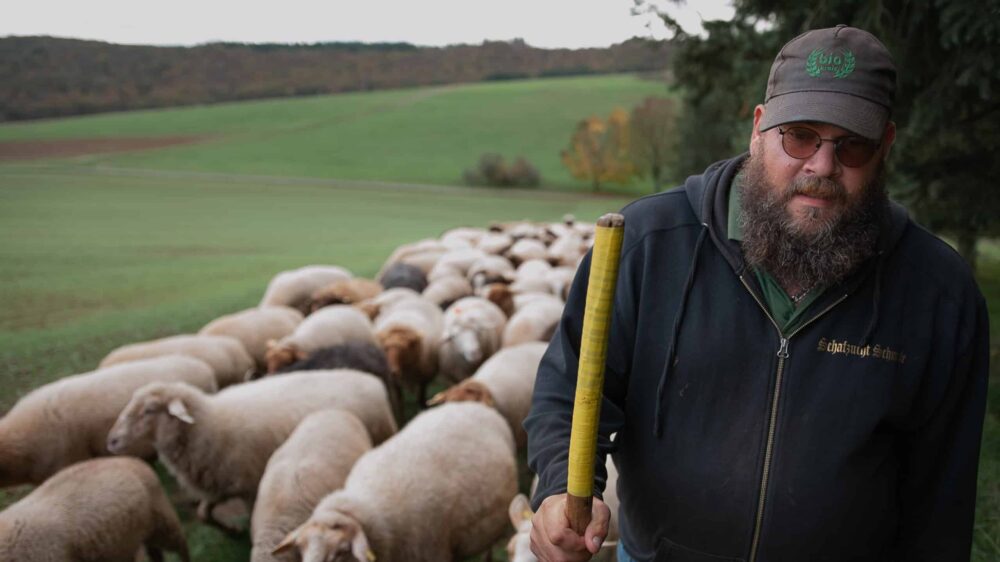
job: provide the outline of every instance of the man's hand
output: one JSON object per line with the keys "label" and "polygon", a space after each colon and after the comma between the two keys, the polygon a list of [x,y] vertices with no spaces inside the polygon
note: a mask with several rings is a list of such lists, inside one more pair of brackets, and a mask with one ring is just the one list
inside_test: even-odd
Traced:
{"label": "man's hand", "polygon": [[593,500],[591,521],[582,538],[571,529],[565,513],[566,507],[566,493],[547,497],[532,518],[531,549],[540,562],[581,562],[589,560],[599,549],[607,535],[610,517],[610,509],[596,496]]}

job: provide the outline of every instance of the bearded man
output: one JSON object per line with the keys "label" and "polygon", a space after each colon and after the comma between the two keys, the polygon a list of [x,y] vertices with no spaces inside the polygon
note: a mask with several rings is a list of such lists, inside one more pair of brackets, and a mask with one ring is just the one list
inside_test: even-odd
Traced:
{"label": "bearded man", "polygon": [[[716,163],[677,189],[641,199],[625,207],[626,227],[609,341],[595,472],[597,490],[603,489],[605,456],[611,453],[619,471],[618,561],[956,561],[969,559],[988,368],[988,319],[984,300],[966,263],[949,246],[911,221],[905,210],[886,196],[884,171],[896,134],[891,112],[895,90],[895,66],[885,46],[866,31],[842,26],[807,32],[784,45],[771,68],[764,104],[755,108],[749,154]],[[541,561],[587,560],[607,534],[609,510],[596,496],[591,524],[582,538],[571,531],[564,513],[568,446],[590,256],[582,263],[558,329],[539,368],[532,409],[525,423],[529,438],[529,463],[539,475],[531,547]]]}

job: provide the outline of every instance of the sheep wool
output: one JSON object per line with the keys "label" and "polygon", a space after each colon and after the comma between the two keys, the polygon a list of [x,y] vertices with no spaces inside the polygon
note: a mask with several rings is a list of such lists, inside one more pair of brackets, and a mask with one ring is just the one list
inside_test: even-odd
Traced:
{"label": "sheep wool", "polygon": [[122,346],[109,353],[100,363],[100,367],[106,367],[125,362],[173,354],[190,356],[205,362],[213,369],[219,388],[245,381],[256,369],[255,362],[239,340],[228,336],[212,335],[197,335],[185,334]]}
{"label": "sheep wool", "polygon": [[439,351],[439,373],[447,379],[456,382],[471,376],[480,365],[500,348],[502,336],[507,317],[497,305],[487,299],[479,297],[466,297],[452,304],[445,312],[443,318],[443,338]]}
{"label": "sheep wool", "polygon": [[266,362],[267,342],[281,339],[292,333],[303,320],[303,314],[297,310],[286,306],[265,306],[252,308],[218,318],[202,328],[198,334],[231,336],[241,342],[254,360],[257,373],[266,372]]}
{"label": "sheep wool", "polygon": [[385,562],[450,562],[486,551],[503,533],[507,524],[507,505],[516,492],[517,484],[513,439],[506,421],[494,410],[481,404],[469,402],[448,404],[419,414],[396,436],[361,457],[351,472],[343,489],[324,498],[307,521],[286,537],[275,552],[298,550],[305,560],[327,560],[326,556],[339,550],[351,551],[357,560]]}
{"label": "sheep wool", "polygon": [[0,560],[32,562],[134,562],[140,549],[143,545],[152,560],[162,560],[163,551],[175,552],[185,562],[189,560],[188,547],[178,518],[152,469],[142,460],[121,457],[83,461],[59,472],[19,501],[0,513]]}
{"label": "sheep wool", "polygon": [[259,487],[251,521],[252,545],[251,562],[277,562],[271,551],[287,534],[306,520],[323,497],[343,486],[351,469],[358,458],[372,447],[371,440],[363,424],[351,413],[337,409],[329,409],[312,413],[302,421],[284,444],[276,450],[268,462]]}
{"label": "sheep wool", "polygon": [[339,281],[352,278],[353,274],[345,268],[329,265],[309,265],[297,269],[280,272],[271,279],[259,306],[271,306],[280,305],[292,307],[305,314],[309,312],[309,302],[312,295],[315,291],[323,287]]}
{"label": "sheep wool", "polygon": [[319,310],[305,319],[302,323],[297,326],[294,332],[269,347],[267,354],[268,373],[273,373],[292,363],[306,358],[311,354],[321,348],[354,341],[375,343],[372,321],[362,312],[351,305],[333,305]]}
{"label": "sheep wool", "polygon": [[[204,362],[190,357],[172,355],[126,363],[63,378],[38,388],[22,398],[0,421],[0,487],[28,483],[39,483],[66,466],[84,460],[109,454],[105,446],[106,437],[117,417],[136,389],[154,381],[182,381],[208,392],[214,392],[217,388],[213,370]],[[154,452],[150,446],[129,451],[136,456],[151,457]]]}

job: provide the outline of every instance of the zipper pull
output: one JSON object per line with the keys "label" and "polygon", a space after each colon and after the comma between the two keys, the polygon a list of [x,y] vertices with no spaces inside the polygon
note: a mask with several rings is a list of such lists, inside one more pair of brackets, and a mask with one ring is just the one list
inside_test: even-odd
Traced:
{"label": "zipper pull", "polygon": [[782,337],[780,340],[780,346],[777,355],[780,358],[789,358],[788,345],[789,342],[787,338]]}

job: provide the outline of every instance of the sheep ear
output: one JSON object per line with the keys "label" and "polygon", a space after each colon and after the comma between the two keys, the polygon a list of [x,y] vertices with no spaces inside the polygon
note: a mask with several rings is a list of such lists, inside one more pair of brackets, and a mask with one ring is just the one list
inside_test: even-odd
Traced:
{"label": "sheep ear", "polygon": [[427,401],[427,406],[434,406],[442,403],[446,401],[447,397],[447,390],[445,390],[437,393]]}
{"label": "sheep ear", "polygon": [[289,532],[285,537],[271,552],[272,555],[279,555],[290,551],[295,545],[301,527]]}
{"label": "sheep ear", "polygon": [[193,424],[195,421],[188,411],[182,400],[179,398],[173,398],[168,405],[168,413],[180,420],[188,424]]}
{"label": "sheep ear", "polygon": [[359,527],[352,541],[352,553],[355,558],[362,562],[375,562],[376,558],[375,555],[370,548],[366,537],[362,529]]}
{"label": "sheep ear", "polygon": [[508,514],[511,522],[515,529],[519,528],[520,524],[526,520],[530,520],[533,514],[527,497],[523,494],[518,494],[511,502],[508,509]]}

